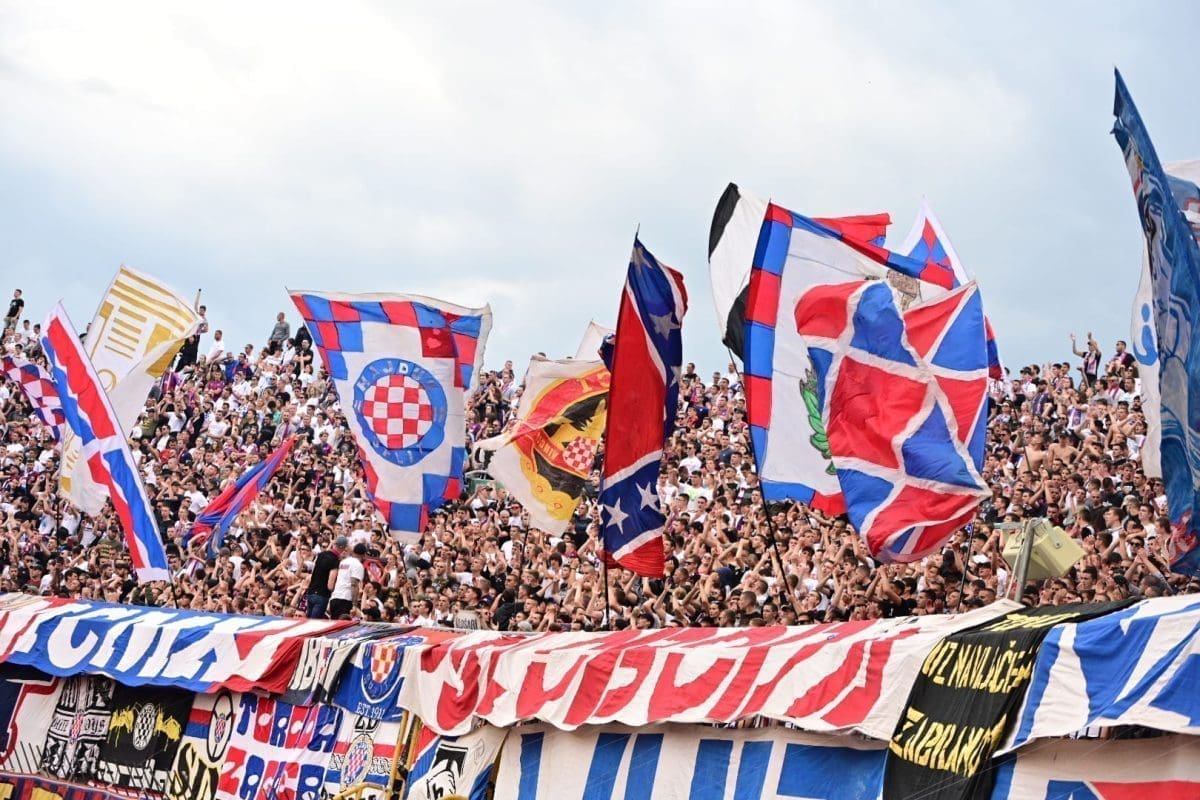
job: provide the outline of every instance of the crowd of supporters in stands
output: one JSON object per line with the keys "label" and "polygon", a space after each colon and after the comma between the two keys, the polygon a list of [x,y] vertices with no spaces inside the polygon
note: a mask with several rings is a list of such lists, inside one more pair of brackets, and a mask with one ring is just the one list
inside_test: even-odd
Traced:
{"label": "crowd of supporters in stands", "polygon": [[[0,591],[252,614],[322,616],[524,631],[791,624],[953,612],[987,604],[1009,592],[1038,605],[1200,591],[1200,583],[1168,572],[1164,484],[1144,476],[1138,457],[1145,435],[1136,362],[1120,341],[1108,360],[1090,334],[1076,361],[1024,366],[991,387],[985,477],[992,491],[972,525],[958,533],[940,552],[913,564],[877,565],[851,526],[794,503],[764,504],[754,469],[739,375],[733,364],[710,374],[685,366],[676,432],[667,445],[658,488],[668,515],[666,578],[644,579],[620,569],[603,570],[598,555],[597,471],[572,525],[561,537],[530,528],[521,505],[487,478],[483,452],[473,457],[463,499],[437,511],[417,544],[402,545],[387,535],[366,492],[355,446],[303,324],[295,332],[280,312],[263,345],[229,349],[221,331],[201,329],[153,392],[130,438],[153,504],[175,577],[173,585],[136,583],[114,513],[84,518],[56,492],[59,457],[51,432],[37,421],[15,383],[0,384]],[[997,524],[1045,516],[1078,540],[1087,554],[1067,576],[1014,589]],[[220,490],[293,434],[297,437],[289,458],[263,493],[243,512],[214,557],[180,545],[193,519]],[[510,363],[484,374],[468,402],[468,440],[497,434],[518,405],[522,378]],[[4,333],[3,353],[41,359],[35,328],[20,314]]]}

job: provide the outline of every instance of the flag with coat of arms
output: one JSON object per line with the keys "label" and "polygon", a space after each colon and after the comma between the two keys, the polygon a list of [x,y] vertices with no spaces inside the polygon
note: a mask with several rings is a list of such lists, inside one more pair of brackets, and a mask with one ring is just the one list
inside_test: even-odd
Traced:
{"label": "flag with coat of arms", "polygon": [[477,379],[492,321],[490,307],[469,308],[426,297],[397,294],[339,294],[296,290],[291,293],[333,383],[365,471],[368,492],[393,535],[412,540],[424,530],[430,511],[460,495],[465,457],[465,397]]}

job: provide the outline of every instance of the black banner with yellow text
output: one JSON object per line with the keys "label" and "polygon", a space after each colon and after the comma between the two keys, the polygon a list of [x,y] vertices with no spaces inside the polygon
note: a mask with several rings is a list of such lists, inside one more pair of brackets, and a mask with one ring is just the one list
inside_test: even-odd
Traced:
{"label": "black banner with yellow text", "polygon": [[1041,642],[1054,625],[1077,622],[1110,613],[1129,604],[1125,601],[1101,604],[1079,604],[1019,610],[972,629],[947,636],[927,656],[890,743],[884,778],[884,799],[920,797],[924,800],[945,800],[991,796],[992,771],[987,768],[993,753],[1001,744],[1026,692]]}

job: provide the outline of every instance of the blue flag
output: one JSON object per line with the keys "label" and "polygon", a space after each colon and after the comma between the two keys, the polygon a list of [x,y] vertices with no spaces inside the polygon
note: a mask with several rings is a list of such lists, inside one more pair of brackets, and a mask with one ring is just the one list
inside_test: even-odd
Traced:
{"label": "blue flag", "polygon": [[[1200,296],[1200,250],[1121,75],[1117,71],[1113,133],[1121,147],[1130,174],[1145,237],[1153,287],[1153,314],[1158,341],[1161,406],[1161,460],[1171,529],[1171,567],[1174,572],[1192,575],[1200,573],[1200,553],[1197,536],[1200,526],[1196,477],[1200,475]],[[1173,187],[1185,193],[1185,186]]]}

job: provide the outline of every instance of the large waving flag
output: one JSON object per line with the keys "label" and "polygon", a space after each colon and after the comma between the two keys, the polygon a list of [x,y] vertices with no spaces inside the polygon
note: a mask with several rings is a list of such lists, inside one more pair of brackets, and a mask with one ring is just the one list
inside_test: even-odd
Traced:
{"label": "large waving flag", "polygon": [[133,567],[139,581],[170,580],[169,567],[149,500],[124,434],[95,369],[84,352],[81,343],[61,304],[55,304],[43,326],[42,342],[59,395],[65,420],[79,442],[81,463],[85,465],[92,481],[106,490],[123,528]]}
{"label": "large waving flag", "polygon": [[867,542],[871,555],[885,561],[915,561],[940,546],[953,532],[970,521],[978,504],[988,493],[972,450],[982,459],[985,428],[987,374],[982,306],[974,283],[910,309],[902,316],[893,289],[881,280],[815,286],[804,294],[795,307],[795,327],[810,351],[828,444],[851,522]]}
{"label": "large waving flag", "polygon": [[336,386],[340,404],[356,442],[373,502],[395,536],[412,539],[423,531],[430,511],[460,495],[465,457],[465,396],[476,381],[492,321],[490,307],[468,308],[425,297],[394,294],[343,294],[296,291],[290,293]]}
{"label": "large waving flag", "polygon": [[[1163,477],[1160,454],[1161,424],[1157,338],[1153,308],[1153,281],[1148,254],[1144,252],[1141,278],[1134,301],[1130,335],[1131,351],[1137,360],[1141,386],[1142,410],[1146,425],[1145,440],[1139,453],[1143,470],[1148,477]],[[1194,199],[1200,196],[1200,161],[1167,163],[1164,167],[1172,194],[1188,222],[1194,238],[1200,243],[1200,203]]]}
{"label": "large waving flag", "polygon": [[619,309],[612,363],[604,461],[600,494],[602,534],[606,558],[642,576],[657,577],[663,574],[664,559],[662,537],[665,525],[657,485],[664,443],[674,430],[682,365],[681,323],[688,307],[683,275],[659,263],[636,238]]}
{"label": "large waving flag", "polygon": [[19,361],[11,356],[4,356],[2,363],[3,370],[6,376],[20,387],[40,421],[50,429],[56,441],[61,442],[65,421],[60,400],[52,376],[38,364],[23,360]]}
{"label": "large waving flag", "polygon": [[[768,203],[731,182],[719,200],[710,226],[709,249],[710,280],[723,342],[737,358],[743,359],[745,314],[754,255]],[[856,239],[878,246],[883,244],[890,221],[889,214],[879,214],[815,219],[819,222]]]}
{"label": "large waving flag", "polygon": [[270,481],[292,447],[295,437],[289,435],[268,458],[252,467],[215,497],[197,518],[182,543],[185,548],[198,544],[205,545],[210,556],[215,554],[222,545],[225,534],[236,518]]}
{"label": "large waving flag", "polygon": [[[1200,499],[1196,476],[1200,474],[1200,390],[1200,249],[1124,81],[1117,71],[1114,110],[1114,135],[1121,146],[1132,181],[1146,243],[1152,277],[1153,311],[1157,340],[1161,418],[1160,458],[1171,526],[1172,570],[1185,574],[1200,574]],[[1184,205],[1200,204],[1200,191],[1184,199]]]}
{"label": "large waving flag", "polygon": [[[195,331],[201,320],[188,301],[151,276],[122,265],[110,285],[88,329],[85,351],[102,383],[102,387],[122,429],[131,428],[144,408],[149,391],[167,368],[186,338]],[[79,458],[80,446],[68,430],[62,442],[62,468],[60,472],[60,494],[86,513],[94,515],[102,510],[106,494]]]}
{"label": "large waving flag", "polygon": [[535,355],[529,365],[515,425],[499,436],[478,442],[475,447],[496,451],[488,466],[489,474],[520,502],[529,515],[532,526],[554,535],[561,535],[569,524],[590,478],[597,448],[606,423],[610,373],[601,362],[570,359],[551,360]]}

